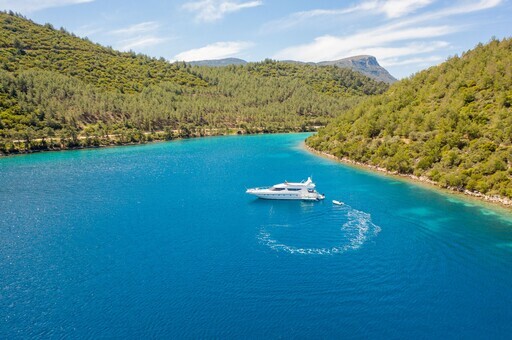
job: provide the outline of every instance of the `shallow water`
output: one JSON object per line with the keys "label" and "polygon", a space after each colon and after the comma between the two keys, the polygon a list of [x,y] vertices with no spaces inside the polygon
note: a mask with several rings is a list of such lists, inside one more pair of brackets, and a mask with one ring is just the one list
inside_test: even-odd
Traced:
{"label": "shallow water", "polygon": [[[512,217],[501,211],[404,182],[348,167],[306,152],[300,146],[305,134],[207,138],[131,147],[38,154],[0,159],[0,338],[53,337],[265,337],[465,337],[508,338],[512,331]],[[323,202],[264,201],[245,194],[245,188],[304,179],[311,175],[326,198]],[[343,206],[332,205],[332,198],[347,203]]]}

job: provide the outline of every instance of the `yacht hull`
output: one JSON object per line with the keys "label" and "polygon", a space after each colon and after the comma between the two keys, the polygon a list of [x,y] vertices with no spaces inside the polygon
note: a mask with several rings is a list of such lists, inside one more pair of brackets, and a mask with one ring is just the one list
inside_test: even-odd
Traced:
{"label": "yacht hull", "polygon": [[273,200],[292,200],[315,201],[323,200],[325,196],[319,193],[315,189],[315,185],[309,177],[308,180],[297,183],[284,182],[284,183],[277,184],[271,187],[262,187],[247,189],[246,193],[250,194],[262,199]]}
{"label": "yacht hull", "polygon": [[283,195],[265,194],[252,194],[255,196],[259,198],[265,199],[280,200],[302,200],[303,198],[299,196],[287,195]]}
{"label": "yacht hull", "polygon": [[318,201],[324,199],[324,196],[320,194],[309,194],[305,195],[297,194],[278,194],[274,193],[256,192],[252,192],[248,190],[247,193],[255,196],[262,199],[273,200],[293,200],[314,201]]}

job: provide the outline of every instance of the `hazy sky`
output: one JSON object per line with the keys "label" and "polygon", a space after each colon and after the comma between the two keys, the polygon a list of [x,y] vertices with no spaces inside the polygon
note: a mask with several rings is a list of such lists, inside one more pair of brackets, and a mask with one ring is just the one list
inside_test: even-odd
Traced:
{"label": "hazy sky", "polygon": [[250,61],[258,61],[268,58],[283,60],[317,61],[332,60],[363,54],[371,54],[398,79],[445,60],[451,56],[472,48],[479,42],[488,42],[493,35],[499,38],[512,37],[512,0],[355,0],[351,1],[261,0],[183,0],[179,1],[81,0],[0,0],[0,8],[19,12],[38,23],[52,23],[56,28],[63,27],[80,36],[86,36],[95,42],[122,50],[131,50],[170,60],[194,60],[238,57]]}

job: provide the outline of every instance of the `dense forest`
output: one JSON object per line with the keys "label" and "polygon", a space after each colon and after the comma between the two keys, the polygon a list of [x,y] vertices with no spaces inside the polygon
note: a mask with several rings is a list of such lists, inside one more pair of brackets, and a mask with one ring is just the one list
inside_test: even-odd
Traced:
{"label": "dense forest", "polygon": [[384,94],[366,99],[307,140],[307,144],[316,149],[336,156],[371,165],[385,168],[389,171],[426,177],[442,186],[503,197],[512,198],[512,39],[494,40],[485,45],[479,44],[475,49],[454,57],[440,65],[421,72],[395,84]]}
{"label": "dense forest", "polygon": [[124,53],[93,43],[86,38],[79,38],[63,29],[56,29],[49,24],[40,25],[12,12],[0,14],[0,153],[4,154],[28,151],[142,142],[158,139],[234,133],[310,131],[324,125],[368,96],[380,94],[387,90],[388,85],[373,80],[357,72],[333,66],[317,66],[283,63],[269,60],[259,63],[218,68],[175,63],[130,52]]}

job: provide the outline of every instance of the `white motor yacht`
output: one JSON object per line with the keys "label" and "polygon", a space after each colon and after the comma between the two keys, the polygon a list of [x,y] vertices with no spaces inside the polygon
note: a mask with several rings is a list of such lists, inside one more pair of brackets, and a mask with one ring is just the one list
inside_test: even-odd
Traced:
{"label": "white motor yacht", "polygon": [[301,200],[318,201],[323,199],[326,197],[315,190],[315,185],[309,176],[308,179],[299,183],[294,183],[285,181],[284,183],[277,184],[270,187],[264,187],[247,189],[246,193],[251,194],[263,199],[286,200]]}

